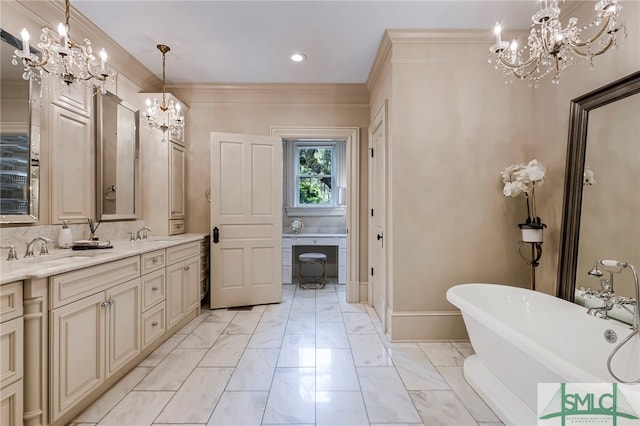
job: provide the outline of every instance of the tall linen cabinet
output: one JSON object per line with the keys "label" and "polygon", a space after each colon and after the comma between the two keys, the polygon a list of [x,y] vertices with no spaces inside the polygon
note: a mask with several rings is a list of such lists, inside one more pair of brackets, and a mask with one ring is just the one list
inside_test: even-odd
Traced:
{"label": "tall linen cabinet", "polygon": [[[185,232],[185,181],[186,165],[185,152],[187,140],[185,131],[178,133],[149,128],[146,123],[143,110],[141,110],[140,137],[140,156],[142,213],[145,224],[152,228],[151,235],[177,235]],[[181,104],[181,112],[186,116],[189,109],[186,105],[168,93],[167,100],[172,99]],[[141,94],[141,106],[147,98],[161,98],[162,94]]]}

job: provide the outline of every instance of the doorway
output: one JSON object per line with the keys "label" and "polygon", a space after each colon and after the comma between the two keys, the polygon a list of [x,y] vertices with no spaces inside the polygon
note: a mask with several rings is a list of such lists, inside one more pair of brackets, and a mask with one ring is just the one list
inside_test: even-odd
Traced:
{"label": "doorway", "polygon": [[346,189],[343,195],[346,220],[346,293],[347,302],[352,303],[360,302],[359,265],[359,184],[358,178],[359,174],[359,154],[360,150],[359,127],[271,127],[271,136],[276,136],[284,140],[341,140],[346,142],[346,171],[345,175],[346,181]]}

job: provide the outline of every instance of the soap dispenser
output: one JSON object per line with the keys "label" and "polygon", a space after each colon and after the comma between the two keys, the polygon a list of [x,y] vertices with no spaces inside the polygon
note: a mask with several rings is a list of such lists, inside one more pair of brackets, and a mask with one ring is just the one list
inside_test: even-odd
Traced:
{"label": "soap dispenser", "polygon": [[68,221],[64,219],[64,223],[62,227],[59,232],[58,239],[58,248],[71,248],[73,241],[72,233],[67,223]]}

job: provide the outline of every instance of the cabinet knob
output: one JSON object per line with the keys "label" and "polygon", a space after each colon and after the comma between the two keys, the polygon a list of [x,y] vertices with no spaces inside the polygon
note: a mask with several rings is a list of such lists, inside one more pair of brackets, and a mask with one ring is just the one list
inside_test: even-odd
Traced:
{"label": "cabinet knob", "polygon": [[154,327],[158,326],[158,322],[157,321],[153,321],[151,325]]}
{"label": "cabinet knob", "polygon": [[189,267],[188,265],[183,268],[185,271],[186,271],[190,270],[190,265]]}
{"label": "cabinet knob", "polygon": [[103,308],[107,308],[105,307],[109,306],[109,303],[108,302],[104,302],[99,305]]}
{"label": "cabinet knob", "polygon": [[152,289],[152,291],[157,291],[158,289],[158,287],[157,286],[153,286]]}
{"label": "cabinet knob", "polygon": [[157,257],[153,257],[155,258],[152,258],[152,264],[156,265],[158,262],[159,261]]}

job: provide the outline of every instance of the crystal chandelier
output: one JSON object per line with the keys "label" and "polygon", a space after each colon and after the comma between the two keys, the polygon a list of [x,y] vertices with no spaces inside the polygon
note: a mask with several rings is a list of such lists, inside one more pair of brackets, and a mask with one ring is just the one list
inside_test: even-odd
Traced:
{"label": "crystal chandelier", "polygon": [[168,131],[176,135],[181,135],[184,127],[184,117],[180,115],[180,104],[171,99],[167,104],[166,98],[165,63],[166,53],[170,51],[170,47],[160,44],[156,46],[162,54],[162,100],[160,104],[154,97],[153,103],[150,99],[146,100],[147,111],[145,113],[148,127],[161,129],[164,133]]}
{"label": "crystal chandelier", "polygon": [[30,36],[26,29],[22,30],[21,35],[23,46],[21,50],[17,49],[14,53],[13,64],[17,66],[19,57],[24,67],[23,79],[27,80],[33,77],[39,81],[45,76],[54,76],[62,80],[67,85],[83,84],[88,87],[94,87],[101,92],[105,91],[104,84],[108,81],[114,81],[116,73],[107,68],[107,54],[103,48],[99,53],[101,60],[99,66],[97,65],[90,40],[85,38],[82,44],[77,44],[70,39],[70,5],[69,0],[65,0],[65,23],[59,23],[57,34],[47,27],[42,28],[42,32],[40,36],[40,41],[37,46],[41,53],[41,57],[31,52],[29,44]]}
{"label": "crystal chandelier", "polygon": [[553,73],[552,83],[558,84],[561,71],[570,65],[586,61],[590,62],[590,68],[593,67],[593,57],[603,54],[610,48],[616,48],[616,38],[620,29],[626,35],[626,29],[618,21],[618,15],[621,8],[617,0],[599,0],[595,5],[596,17],[592,22],[580,28],[575,17],[570,18],[567,25],[564,29],[559,19],[561,11],[556,0],[540,0],[540,8],[532,17],[531,29],[526,45],[520,47],[515,39],[510,42],[502,40],[500,23],[495,24],[496,43],[490,49],[489,63],[495,63],[496,69],[501,69],[508,83],[514,79],[527,80],[537,88],[540,79]]}

